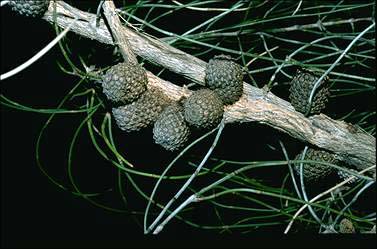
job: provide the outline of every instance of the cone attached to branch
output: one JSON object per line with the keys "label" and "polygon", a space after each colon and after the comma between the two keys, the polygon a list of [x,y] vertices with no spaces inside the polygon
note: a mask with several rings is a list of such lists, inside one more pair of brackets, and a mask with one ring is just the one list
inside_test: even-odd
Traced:
{"label": "cone attached to branch", "polygon": [[222,101],[224,105],[232,104],[239,100],[243,92],[243,71],[241,66],[234,62],[230,56],[223,55],[219,55],[211,59],[207,65],[205,73],[206,73],[205,80],[207,86],[216,92]]}
{"label": "cone attached to branch", "polygon": [[[324,164],[318,163],[303,163],[303,176],[305,181],[310,182],[317,182],[325,178],[334,172],[334,168],[330,166]],[[326,151],[313,149],[312,148],[308,148],[305,154],[304,160],[311,160],[320,162],[324,162],[334,164],[338,163],[334,155]],[[298,176],[300,174],[300,163],[294,163],[294,169]],[[302,152],[296,156],[294,160],[302,160]]]}
{"label": "cone attached to branch", "polygon": [[[307,70],[299,69],[291,82],[290,91],[289,97],[292,105],[296,111],[306,114],[310,106],[308,101],[315,84],[322,74],[315,73]],[[330,93],[328,85],[328,77],[321,81],[313,96],[311,107],[309,114],[317,114],[321,112],[326,106]]]}
{"label": "cone attached to branch", "polygon": [[145,69],[138,64],[124,62],[113,66],[104,74],[102,78],[102,82],[103,92],[112,103],[116,105],[127,104],[132,102],[136,100],[147,90],[147,86],[148,80]]}
{"label": "cone attached to branch", "polygon": [[133,131],[137,131],[150,125],[154,123],[157,119],[159,115],[162,111],[171,101],[163,92],[156,88],[150,87],[147,91],[142,94],[140,98],[130,104],[117,107],[113,108],[112,111],[115,120],[119,128],[123,130],[128,132]]}
{"label": "cone attached to branch", "polygon": [[50,2],[49,0],[10,0],[9,5],[12,9],[14,11],[21,15],[29,17],[42,17],[47,10]]}
{"label": "cone attached to branch", "polygon": [[[338,170],[337,173],[339,177],[341,180],[345,180],[351,177],[352,175],[344,171],[340,170]],[[353,178],[352,180],[348,181],[347,185],[348,184],[352,184],[357,182],[358,178]],[[352,171],[356,173],[357,171],[353,169],[349,169]]]}
{"label": "cone attached to branch", "polygon": [[183,107],[178,102],[174,102],[165,108],[158,118],[154,125],[153,132],[153,137],[156,143],[159,144],[167,150],[173,151],[178,149],[182,147],[187,142],[190,132],[190,130],[184,118]]}
{"label": "cone attached to branch", "polygon": [[223,104],[221,100],[217,94],[213,91],[209,89],[202,89],[195,91],[185,100],[184,105],[184,112],[185,120],[191,125],[197,128],[209,128],[215,126],[219,124],[223,116],[224,111]]}

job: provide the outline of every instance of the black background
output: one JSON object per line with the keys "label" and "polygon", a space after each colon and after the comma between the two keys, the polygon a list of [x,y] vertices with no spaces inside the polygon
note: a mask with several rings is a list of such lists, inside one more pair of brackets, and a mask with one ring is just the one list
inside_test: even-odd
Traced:
{"label": "black background", "polygon": [[[264,247],[276,241],[278,246],[301,247],[297,240],[278,237],[271,241],[271,234],[248,235],[242,238],[237,235],[215,235],[210,231],[195,229],[176,221],[171,222],[158,241],[142,234],[142,230],[129,215],[111,212],[95,207],[86,201],[58,188],[50,183],[37,167],[35,159],[35,146],[40,129],[47,119],[47,115],[30,112],[24,112],[1,106],[1,224],[2,246],[7,247],[21,246],[86,247],[141,246],[145,245],[150,246],[178,247],[196,245],[238,247]],[[56,62],[64,60],[57,45],[41,59],[22,72],[11,78],[1,82],[1,94],[17,102],[37,108],[52,108],[63,98],[78,79],[61,72]],[[55,32],[52,26],[43,20],[33,20],[17,16],[4,7],[1,11],[1,73],[6,72],[28,59],[55,37]],[[66,115],[58,118],[52,126],[51,131],[44,139],[43,151],[44,159],[48,163],[50,172],[62,175],[66,174],[63,169],[67,159],[67,145],[74,129],[81,120],[79,115]],[[222,144],[214,152],[225,157],[237,159],[248,158],[251,145],[231,146],[239,141],[241,136],[246,137],[252,136],[262,144],[276,142],[275,136],[280,135],[282,140],[291,141],[289,137],[260,125],[238,125],[227,128],[222,137]],[[130,141],[127,150],[131,159],[143,165],[157,165],[156,172],[160,172],[165,164],[175,156],[153,144],[149,130],[141,133],[124,137]],[[77,159],[74,164],[85,167],[82,171],[77,169],[78,174],[85,183],[85,174],[90,174],[89,185],[101,178],[100,189],[115,179],[114,170],[103,165],[104,161],[97,154],[84,134],[79,141]],[[254,148],[254,157],[273,159],[281,157],[281,154],[262,155],[266,148]],[[107,48],[108,49],[97,57],[106,61],[111,49]],[[96,42],[82,40],[84,50]],[[352,245],[352,238],[338,238],[347,245]],[[308,246],[315,247],[321,240],[315,240]],[[338,247],[338,243],[330,243],[323,246]],[[292,148],[302,148],[297,144],[293,143]],[[84,10],[88,3],[80,2]],[[358,243],[359,249],[367,244]],[[256,137],[256,134],[263,134],[263,137]],[[205,220],[205,215],[201,214],[200,218]],[[69,38],[76,39],[73,34]]]}

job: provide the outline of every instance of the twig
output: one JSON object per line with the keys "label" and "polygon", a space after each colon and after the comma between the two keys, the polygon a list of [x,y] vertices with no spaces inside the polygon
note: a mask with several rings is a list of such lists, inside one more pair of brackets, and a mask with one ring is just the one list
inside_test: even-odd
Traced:
{"label": "twig", "polygon": [[359,39],[369,30],[375,26],[375,24],[374,22],[364,30],[352,40],[352,41],[346,48],[342,53],[336,60],[328,69],[325,73],[321,75],[321,76],[316,82],[314,85],[308,100],[308,108],[305,114],[308,115],[310,111],[314,94],[316,90],[321,82],[332,70],[346,54]]}
{"label": "twig", "polygon": [[[193,194],[188,198],[177,208],[157,227],[153,233],[153,234],[157,234],[158,233],[162,230],[169,220],[170,220],[180,211],[188,205],[194,202],[199,202],[209,200],[227,194],[233,194],[238,192],[242,192],[253,193],[255,194],[268,196],[282,198],[289,200],[298,202],[303,203],[304,201],[290,197],[291,196],[286,196],[271,192],[256,189],[248,188],[238,188],[228,189],[221,192],[216,193],[206,196],[201,196],[204,192],[208,190],[209,186],[206,186],[208,187],[202,189],[198,192]],[[209,185],[213,187],[213,184]],[[277,210],[274,208],[275,211],[279,211]],[[222,178],[223,179],[226,177]]]}
{"label": "twig", "polygon": [[[300,179],[301,190],[303,195],[303,199],[307,202],[308,202],[308,198],[306,192],[304,180],[304,171],[303,167],[304,163],[302,161],[299,165]],[[319,218],[312,207],[309,204],[308,208],[314,219],[315,219],[322,227],[323,223]],[[308,147],[306,145],[301,156],[301,160],[304,160]]]}
{"label": "twig", "polygon": [[77,18],[67,27],[66,27],[64,31],[62,32],[48,44],[36,54],[28,60],[22,64],[11,70],[6,73],[5,73],[0,76],[0,80],[4,80],[22,71],[31,65],[38,60],[45,54],[61,40],[70,30],[73,25],[75,25]]}
{"label": "twig", "polygon": [[291,16],[294,16],[299,10],[302,4],[302,0],[301,0],[295,10],[292,14]]}
{"label": "twig", "polygon": [[275,71],[272,76],[271,76],[269,81],[268,84],[269,85],[275,80],[276,76],[282,69],[293,57],[294,56],[303,50],[317,43],[321,42],[325,40],[329,40],[333,38],[334,37],[328,36],[324,36],[326,37],[322,37],[310,42],[311,43],[307,43],[294,51],[291,54],[287,55],[285,59],[279,66]]}
{"label": "twig", "polygon": [[124,32],[122,32],[123,28],[123,26],[119,18],[116,13],[116,9],[114,4],[113,1],[104,1],[102,5],[103,11],[104,9],[104,14],[109,24],[109,27],[114,37],[115,42],[119,47],[125,62],[129,62],[133,64],[137,64],[137,59],[131,48],[130,43],[129,45],[127,34]]}
{"label": "twig", "polygon": [[0,2],[0,7],[2,7],[9,3],[9,0],[5,0]]}
{"label": "twig", "polygon": [[272,29],[268,31],[272,33],[281,32],[287,32],[299,30],[303,30],[315,28],[320,28],[321,26],[325,27],[330,26],[342,24],[347,24],[365,21],[373,21],[373,18],[367,17],[369,18],[352,18],[345,20],[334,21],[322,22],[317,22],[312,24],[298,25],[294,25],[289,27],[273,29]]}
{"label": "twig", "polygon": [[96,26],[98,29],[99,25],[101,16],[101,10],[103,5],[105,1],[106,0],[101,0],[99,4],[98,5],[96,13],[96,18],[97,16],[96,21]]}
{"label": "twig", "polygon": [[288,163],[289,172],[291,176],[293,185],[294,185],[295,190],[299,199],[303,199],[302,198],[299,190],[295,179],[294,174],[291,163],[284,145],[280,140],[279,143],[282,149],[284,155]]}
{"label": "twig", "polygon": [[189,204],[196,201],[197,197],[194,193],[193,195],[192,195],[188,198],[177,208],[171,213],[170,214],[161,224],[157,226],[153,233],[155,235],[162,231],[162,230],[167,223],[174,217],[185,207]]}
{"label": "twig", "polygon": [[[271,52],[270,52],[263,34],[259,34],[259,36],[260,36],[262,40],[266,51],[271,58],[274,58]],[[269,91],[272,87],[273,80],[270,80],[267,84],[266,86]],[[286,77],[291,78],[289,75],[282,70],[281,71]],[[273,64],[278,67],[277,62],[275,61],[273,61]]]}
{"label": "twig", "polygon": [[[278,194],[264,191],[255,189],[247,189],[243,188],[239,189],[234,189],[226,190],[222,192],[213,194],[209,196],[202,196],[204,193],[218,185],[240,173],[256,166],[250,165],[239,169],[232,172],[228,174],[222,178],[203,188],[190,196],[169,215],[155,230],[153,234],[159,233],[167,223],[170,220],[179,212],[188,205],[192,203],[211,199],[227,193],[232,193],[238,191],[249,192],[259,194],[276,197],[282,197],[288,200],[297,201],[301,203],[305,203],[302,199],[297,199],[287,196],[282,196]],[[375,167],[373,166],[358,173],[362,173]],[[336,188],[331,188],[330,192]],[[346,180],[348,181],[352,180],[351,178]],[[313,199],[309,202],[313,202]],[[325,195],[325,193],[321,193],[324,195]],[[314,203],[313,205],[317,206]]]}
{"label": "twig", "polygon": [[[219,126],[218,131],[214,140],[211,146],[203,159],[195,171],[185,183],[181,188],[168,203],[161,212],[155,220],[149,227],[146,232],[147,233],[154,229],[155,225],[159,222],[168,209],[181,195],[187,188],[189,185],[193,180],[199,173],[201,169],[207,161],[209,157],[213,151],[216,146],[221,134],[224,127],[224,121],[222,121]],[[159,225],[153,233],[156,234],[156,230],[158,232],[157,233],[163,229],[164,225],[168,223],[170,219],[172,219],[176,213],[174,212],[173,212]]]}
{"label": "twig", "polygon": [[[279,48],[279,46],[276,46],[272,48],[263,52],[260,54],[258,55],[261,56],[262,56],[275,50]],[[245,65],[245,68],[252,64],[254,61],[258,59],[258,57],[256,57],[252,59]]]}
{"label": "twig", "polygon": [[[194,7],[189,5],[185,5],[177,1],[172,0],[174,1],[173,2],[177,4],[179,6],[184,7],[188,9],[199,11],[206,11],[204,12],[213,11],[226,11],[230,9],[225,8],[208,8]],[[245,11],[249,9],[247,8],[238,8],[234,10],[232,11]]]}
{"label": "twig", "polygon": [[[150,206],[152,202],[158,187],[161,182],[165,177],[165,176],[179,158],[180,158],[193,146],[210,135],[218,129],[218,126],[210,131],[203,135],[187,146],[176,156],[164,170],[159,177],[156,183],[148,200],[147,206],[145,211],[144,214],[144,233],[147,233],[147,219],[149,212]],[[161,217],[161,212],[160,215]]]}
{"label": "twig", "polygon": [[[213,17],[202,23],[198,25],[181,35],[181,36],[185,36],[190,34],[204,26],[207,26],[207,29],[209,24],[213,23],[214,20],[218,20],[224,16],[230,13],[231,13],[236,10],[241,6],[244,4],[242,2],[240,3],[235,4],[232,8],[228,9],[222,13]],[[178,40],[179,39],[175,39],[171,41],[170,40],[170,45],[171,44]]]}
{"label": "twig", "polygon": [[343,213],[353,204],[364,191],[372,185],[375,184],[375,181],[369,181],[354,195],[352,199],[340,212],[334,220],[333,225],[334,226],[340,218]]}
{"label": "twig", "polygon": [[[293,224],[293,223],[300,213],[307,207],[312,203],[317,200],[329,193],[330,193],[336,189],[339,188],[344,185],[356,178],[355,176],[351,176],[351,177],[346,179],[338,184],[323,192],[319,194],[313,198],[306,204],[303,205],[295,214],[292,218],[292,219],[286,228],[284,232],[286,234],[288,233]],[[373,165],[357,173],[361,174],[368,171],[376,168],[376,165]]]}
{"label": "twig", "polygon": [[[352,132],[350,125],[342,121],[333,120],[322,113],[306,119],[301,113],[296,112],[290,103],[277,97],[273,94],[244,83],[244,93],[240,100],[233,105],[225,107],[225,123],[236,122],[250,122],[254,121],[266,124],[302,141],[310,143],[324,149],[332,151],[341,159],[362,169],[376,164],[376,139],[371,135],[359,132]],[[122,32],[126,33],[133,51],[138,55],[151,62],[162,66],[174,72],[203,85],[204,81],[206,63],[201,60],[151,37],[136,32],[126,27],[122,27]],[[64,14],[56,18],[57,24],[62,27],[68,26],[75,15],[80,16],[80,20],[72,27],[72,31],[91,39],[95,39],[102,43],[113,44],[112,37],[102,21],[99,27],[95,28],[90,24],[96,19],[96,15],[81,11],[61,1],[57,1],[56,6],[57,12]],[[166,93],[178,96],[184,94],[184,89],[150,74],[149,74],[149,83],[159,88]],[[53,10],[51,6],[43,18],[53,23]]]}

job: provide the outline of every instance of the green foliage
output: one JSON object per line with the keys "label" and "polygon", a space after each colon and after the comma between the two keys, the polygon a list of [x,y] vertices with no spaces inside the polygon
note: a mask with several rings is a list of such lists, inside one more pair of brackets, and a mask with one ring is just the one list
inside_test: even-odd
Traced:
{"label": "green foliage", "polygon": [[[374,23],[375,2],[371,1],[194,1],[186,3],[178,1],[139,1],[132,5],[125,0],[119,17],[140,32],[154,36],[179,49],[207,61],[215,55],[222,53],[231,55],[240,64],[247,69],[247,82],[256,87],[266,87],[281,98],[288,99],[289,85],[298,67],[324,74],[331,68],[327,74],[330,79],[332,97],[326,114],[335,119],[344,120],[358,126],[366,132],[375,135],[375,105],[371,105],[375,97],[375,28],[370,28],[359,40],[354,39]],[[39,135],[36,146],[36,159],[41,170],[55,186],[83,198],[98,207],[115,212],[133,213],[138,224],[144,215],[152,221],[174,194],[157,188],[169,189],[175,193],[192,175],[202,160],[201,156],[209,147],[202,146],[218,128],[198,137],[180,152],[171,163],[146,168],[131,160],[129,152],[119,145],[121,141],[114,134],[119,133],[101,95],[102,90],[93,82],[99,78],[88,69],[99,51],[86,51],[79,53],[79,61],[73,59],[77,47],[68,40],[60,42],[60,48],[66,60],[57,62],[63,72],[78,77],[79,81],[54,108],[37,108],[25,103],[18,103],[1,94],[1,104],[19,110],[44,114],[48,118]],[[196,228],[214,230],[221,233],[267,231],[271,227],[283,231],[298,210],[320,191],[306,189],[295,179],[291,163],[316,163],[309,160],[292,160],[295,154],[285,148],[285,144],[281,143],[281,151],[269,144],[260,144],[261,147],[272,147],[265,154],[271,153],[270,159],[260,160],[251,152],[247,160],[240,159],[228,160],[220,155],[209,157],[188,190],[203,204],[184,207],[175,217],[188,225]],[[369,185],[371,179],[353,171],[345,170],[348,174],[358,177],[358,181],[352,186],[333,192],[312,203],[309,210],[299,214],[295,219],[298,224],[295,231],[309,230],[322,232],[331,225],[338,230],[337,221],[344,217],[351,221],[358,232],[370,230],[375,223],[375,212],[369,213],[353,204]],[[67,152],[67,179],[59,180],[49,172],[49,168],[56,165],[44,165],[41,159],[41,143],[50,125],[57,117],[68,114],[80,116],[82,120],[71,137],[71,142]],[[81,162],[74,161],[78,152],[77,143],[84,133],[104,161],[104,165],[112,167],[118,176],[106,191],[83,191],[79,181],[75,176],[75,169],[80,167]],[[162,78],[172,76],[162,68],[144,61],[144,66]],[[152,187],[157,181],[155,196],[152,201],[156,214],[145,210]],[[193,210],[204,213],[209,218],[205,222],[192,218]],[[106,202],[103,197],[111,192],[117,194],[120,204],[116,201]],[[339,63],[333,65],[353,40],[353,46],[344,54]],[[136,199],[142,202],[144,206],[135,209],[132,203]],[[329,167],[341,170],[343,165],[323,163]],[[177,23],[181,16],[188,16],[189,22]],[[107,65],[103,65],[95,64],[96,70],[105,70]],[[118,54],[108,61],[120,60]],[[75,109],[69,109],[73,102],[79,107]],[[277,150],[280,158],[271,155]],[[171,213],[176,209],[168,208],[167,213]],[[267,175],[275,175],[272,182]],[[190,152],[200,147],[199,153]],[[93,4],[92,13],[97,8]],[[278,136],[275,141],[280,142]]]}

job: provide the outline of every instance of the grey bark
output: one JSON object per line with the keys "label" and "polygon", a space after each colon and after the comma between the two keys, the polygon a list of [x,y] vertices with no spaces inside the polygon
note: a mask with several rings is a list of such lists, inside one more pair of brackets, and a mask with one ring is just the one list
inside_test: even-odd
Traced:
{"label": "grey bark", "polygon": [[128,41],[128,37],[126,33],[124,32],[117,32],[122,29],[122,24],[120,20],[115,11],[116,9],[114,3],[111,1],[104,1],[103,5],[104,15],[105,15],[112,33],[114,39],[120,50],[125,61],[133,64],[137,64],[138,62],[136,57],[134,54]]}
{"label": "grey bark", "polygon": [[[257,122],[265,124],[290,135],[295,138],[327,150],[333,151],[339,158],[362,169],[376,164],[376,141],[373,136],[343,121],[334,120],[323,114],[317,115],[307,118],[302,114],[294,110],[290,103],[278,97],[271,93],[244,83],[244,92],[240,100],[234,104],[225,107],[225,119],[226,123],[239,122]],[[134,53],[151,62],[157,64],[200,84],[204,85],[204,81],[206,62],[199,59],[160,41],[122,25],[120,28],[127,39]],[[81,11],[61,1],[56,1],[56,24],[63,28],[67,27],[77,15],[79,19],[71,30],[79,35],[108,44],[113,44],[113,40],[102,20],[98,29],[95,25],[96,15]],[[190,91],[158,77],[148,71],[149,84],[158,87],[173,99],[177,99],[184,95],[189,95]],[[54,8],[52,3],[48,11],[43,18],[50,23],[54,23]]]}

